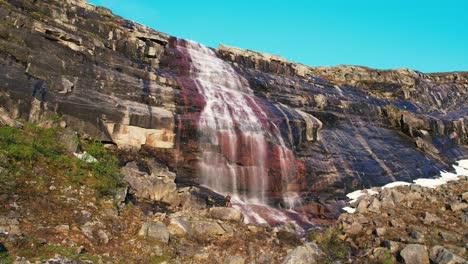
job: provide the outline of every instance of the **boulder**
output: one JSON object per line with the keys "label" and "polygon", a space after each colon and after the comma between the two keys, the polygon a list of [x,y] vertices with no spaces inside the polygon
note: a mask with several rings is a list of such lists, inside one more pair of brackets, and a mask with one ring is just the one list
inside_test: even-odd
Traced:
{"label": "boulder", "polygon": [[166,168],[160,168],[151,171],[151,174],[140,171],[136,162],[129,162],[120,170],[124,175],[124,179],[130,186],[137,198],[144,199],[148,199],[154,201],[164,202],[173,205],[178,205],[180,201],[178,196],[177,187],[174,181],[175,175]]}
{"label": "boulder", "polygon": [[422,245],[418,244],[408,244],[400,253],[400,254],[406,264],[429,264],[429,259],[426,247]]}
{"label": "boulder", "polygon": [[432,247],[429,254],[430,254],[430,260],[435,263],[438,264],[457,264],[466,263],[466,262],[462,257],[458,256],[441,246],[435,246],[433,247]]}
{"label": "boulder", "polygon": [[214,207],[209,209],[210,216],[215,219],[217,219],[229,221],[234,221],[239,222],[243,220],[243,216],[241,211],[235,208],[221,207]]}
{"label": "boulder", "polygon": [[200,221],[195,221],[192,226],[192,235],[200,239],[204,239],[206,238],[219,236],[225,234],[225,230],[216,222],[207,220],[203,221],[199,220]]}
{"label": "boulder", "polygon": [[172,236],[182,237],[191,232],[192,227],[190,222],[186,221],[184,218],[178,217],[176,218],[171,218],[168,226],[167,226],[169,234]]}
{"label": "boulder", "polygon": [[455,211],[459,211],[464,209],[468,207],[468,204],[466,203],[455,202],[450,204],[449,205],[450,210]]}
{"label": "boulder", "polygon": [[164,243],[168,243],[169,241],[169,233],[167,228],[164,224],[156,222],[148,222],[144,223],[140,230],[139,229],[138,235],[147,238],[155,239]]}
{"label": "boulder", "polygon": [[5,113],[1,107],[0,109],[0,126],[3,125],[19,128],[22,128],[23,126],[23,124],[11,118],[10,117],[10,116]]}
{"label": "boulder", "polygon": [[284,258],[281,262],[281,264],[308,264],[317,263],[318,259],[323,253],[320,249],[315,243],[311,242],[310,242],[296,248],[285,256]]}

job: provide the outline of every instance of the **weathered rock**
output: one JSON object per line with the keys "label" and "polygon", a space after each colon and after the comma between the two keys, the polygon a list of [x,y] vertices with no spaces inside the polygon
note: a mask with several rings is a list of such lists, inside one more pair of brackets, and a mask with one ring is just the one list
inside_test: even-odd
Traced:
{"label": "weathered rock", "polygon": [[153,201],[159,201],[174,205],[178,205],[180,201],[177,190],[177,187],[174,181],[174,173],[168,171],[168,169],[163,169],[153,170],[150,174],[140,171],[136,163],[135,162],[131,162],[121,169],[121,170],[124,175],[124,180],[127,181],[131,188],[135,193],[136,196],[143,199],[149,199]]}
{"label": "weathered rock", "polygon": [[210,216],[213,218],[222,220],[239,222],[243,220],[243,216],[241,211],[235,208],[221,207],[214,207],[209,209]]}
{"label": "weathered rock", "polygon": [[400,253],[400,254],[406,264],[429,264],[429,259],[426,247],[422,245],[418,244],[408,244]]}
{"label": "weathered rock", "polygon": [[466,208],[468,208],[468,203],[465,203],[456,202],[449,204],[449,209],[453,211],[458,211],[462,210]]}
{"label": "weathered rock", "polygon": [[15,218],[0,216],[0,234],[20,234],[19,222],[17,218]]}
{"label": "weathered rock", "polygon": [[468,192],[464,192],[461,196],[461,199],[466,202],[468,202]]}
{"label": "weathered rock", "polygon": [[430,258],[433,263],[448,264],[457,264],[466,263],[466,261],[461,257],[454,254],[448,250],[441,246],[435,246],[431,248],[430,253]]}
{"label": "weathered rock", "polygon": [[206,239],[210,237],[214,237],[219,236],[225,234],[225,230],[216,222],[214,221],[204,220],[206,221],[199,220],[201,221],[194,221],[192,225],[192,232],[191,234],[197,237],[202,239]]}
{"label": "weathered rock", "polygon": [[0,106],[0,125],[5,125],[18,128],[22,128],[23,126],[23,124],[9,117],[10,116],[6,114]]}
{"label": "weathered rock", "polygon": [[427,212],[426,211],[424,218],[424,223],[429,224],[440,221],[440,218],[434,215]]}
{"label": "weathered rock", "polygon": [[285,256],[285,258],[280,262],[283,264],[308,264],[317,263],[319,257],[324,254],[323,253],[320,249],[315,243],[311,242],[310,242],[296,248]]}
{"label": "weathered rock", "polygon": [[168,227],[167,225],[168,231],[171,236],[182,237],[186,235],[191,232],[192,227],[190,222],[186,221],[184,218],[178,217],[176,218],[171,218]]}
{"label": "weathered rock", "polygon": [[384,240],[382,243],[382,246],[388,249],[392,254],[398,252],[396,251],[400,250],[400,244],[397,242],[388,240]]}
{"label": "weathered rock", "polygon": [[155,239],[164,243],[168,243],[169,241],[169,233],[166,226],[164,224],[156,222],[145,222],[138,233],[138,235],[147,238]]}
{"label": "weathered rock", "polygon": [[355,235],[359,234],[362,230],[362,228],[363,228],[361,224],[357,222],[353,222],[352,224],[348,225],[349,224],[344,225],[344,228],[345,232],[351,235]]}
{"label": "weathered rock", "polygon": [[384,236],[387,232],[386,228],[382,227],[378,228],[375,229],[375,234],[380,237]]}
{"label": "weathered rock", "polygon": [[229,256],[225,258],[224,263],[225,264],[243,264],[245,263],[245,259],[241,256]]}

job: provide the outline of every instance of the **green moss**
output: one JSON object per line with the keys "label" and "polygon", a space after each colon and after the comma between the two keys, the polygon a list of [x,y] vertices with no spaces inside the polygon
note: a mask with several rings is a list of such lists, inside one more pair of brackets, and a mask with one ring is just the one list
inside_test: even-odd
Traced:
{"label": "green moss", "polygon": [[94,188],[97,192],[98,196],[103,196],[113,194],[114,190],[123,185],[123,177],[119,171],[118,161],[117,158],[107,151],[100,142],[84,142],[83,147],[87,152],[98,160],[98,162],[90,163],[85,162],[78,159],[68,152],[60,140],[59,141],[61,128],[42,128],[30,123],[26,123],[23,129],[8,127],[0,127],[0,177],[0,181],[5,184],[0,185],[0,191],[11,193],[15,192],[15,188],[28,181],[33,180],[38,183],[33,187],[38,191],[46,187],[48,182],[53,178],[60,177],[60,182],[64,185],[68,185],[75,186],[85,184]]}

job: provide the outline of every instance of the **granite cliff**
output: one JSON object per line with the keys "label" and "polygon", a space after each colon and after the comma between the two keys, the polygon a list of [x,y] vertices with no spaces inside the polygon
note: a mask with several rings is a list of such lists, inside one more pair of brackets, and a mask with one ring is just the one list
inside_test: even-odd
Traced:
{"label": "granite cliff", "polygon": [[[9,117],[38,123],[46,126],[56,122],[77,131],[84,137],[93,138],[120,149],[149,154],[177,175],[176,182],[180,185],[204,183],[199,172],[203,149],[200,145],[199,117],[206,104],[193,75],[194,61],[184,50],[188,42],[114,15],[110,10],[77,0],[58,1],[6,0],[0,2],[0,107]],[[280,165],[278,156],[267,160],[266,177],[268,182],[263,189],[270,204],[285,203],[279,198],[285,190],[297,193],[304,202],[301,210],[317,212],[317,203],[325,205],[354,189],[380,185],[397,180],[410,181],[415,178],[432,176],[459,159],[467,157],[468,73],[464,72],[426,74],[408,69],[380,70],[357,66],[312,67],[288,61],[282,57],[221,45],[215,49],[209,49],[223,65],[227,65],[251,92],[258,108],[256,115],[265,114],[266,118],[258,118],[264,127],[278,126],[281,136],[266,136],[267,148],[275,156],[282,147],[293,154],[287,165]],[[220,154],[230,163],[240,168],[252,166],[255,155],[242,153],[242,157],[229,156],[227,149]],[[282,171],[284,167],[293,168],[292,177],[285,179]],[[247,144],[245,139],[239,139],[239,145]],[[241,180],[250,183],[251,176]]]}
{"label": "granite cliff", "polygon": [[[377,187],[388,183],[438,175],[441,170],[449,170],[454,162],[468,157],[468,72],[424,73],[408,69],[382,70],[356,66],[312,67],[289,61],[279,56],[223,45],[211,48],[166,34],[112,14],[111,10],[89,4],[83,0],[0,0],[0,263],[317,263],[394,263],[465,263],[467,235],[463,233],[467,218],[466,176],[460,176],[459,181],[433,189],[414,185],[387,189]],[[371,186],[374,193],[363,196],[353,203],[357,213],[338,216],[349,192]],[[233,195],[234,208],[224,208],[226,192]]]}

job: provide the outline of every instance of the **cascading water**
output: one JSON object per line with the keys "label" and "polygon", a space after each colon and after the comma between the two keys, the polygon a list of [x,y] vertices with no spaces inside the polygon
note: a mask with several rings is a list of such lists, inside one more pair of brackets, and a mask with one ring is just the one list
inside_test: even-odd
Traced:
{"label": "cascading water", "polygon": [[[231,193],[234,199],[239,199],[244,202],[259,204],[268,204],[266,191],[272,189],[269,173],[272,163],[278,163],[282,186],[275,188],[286,194],[288,184],[295,175],[295,164],[293,152],[286,147],[278,127],[268,118],[276,118],[268,115],[257,102],[258,98],[255,97],[246,80],[237,74],[231,65],[217,57],[215,53],[207,47],[194,42],[185,41],[178,44],[178,50],[182,49],[184,54],[188,54],[191,62],[190,77],[195,80],[196,87],[205,100],[205,106],[201,113],[198,128],[200,136],[199,143],[202,156],[199,166],[203,183],[208,187],[222,194]],[[290,193],[285,196],[285,202],[291,204]]]}

